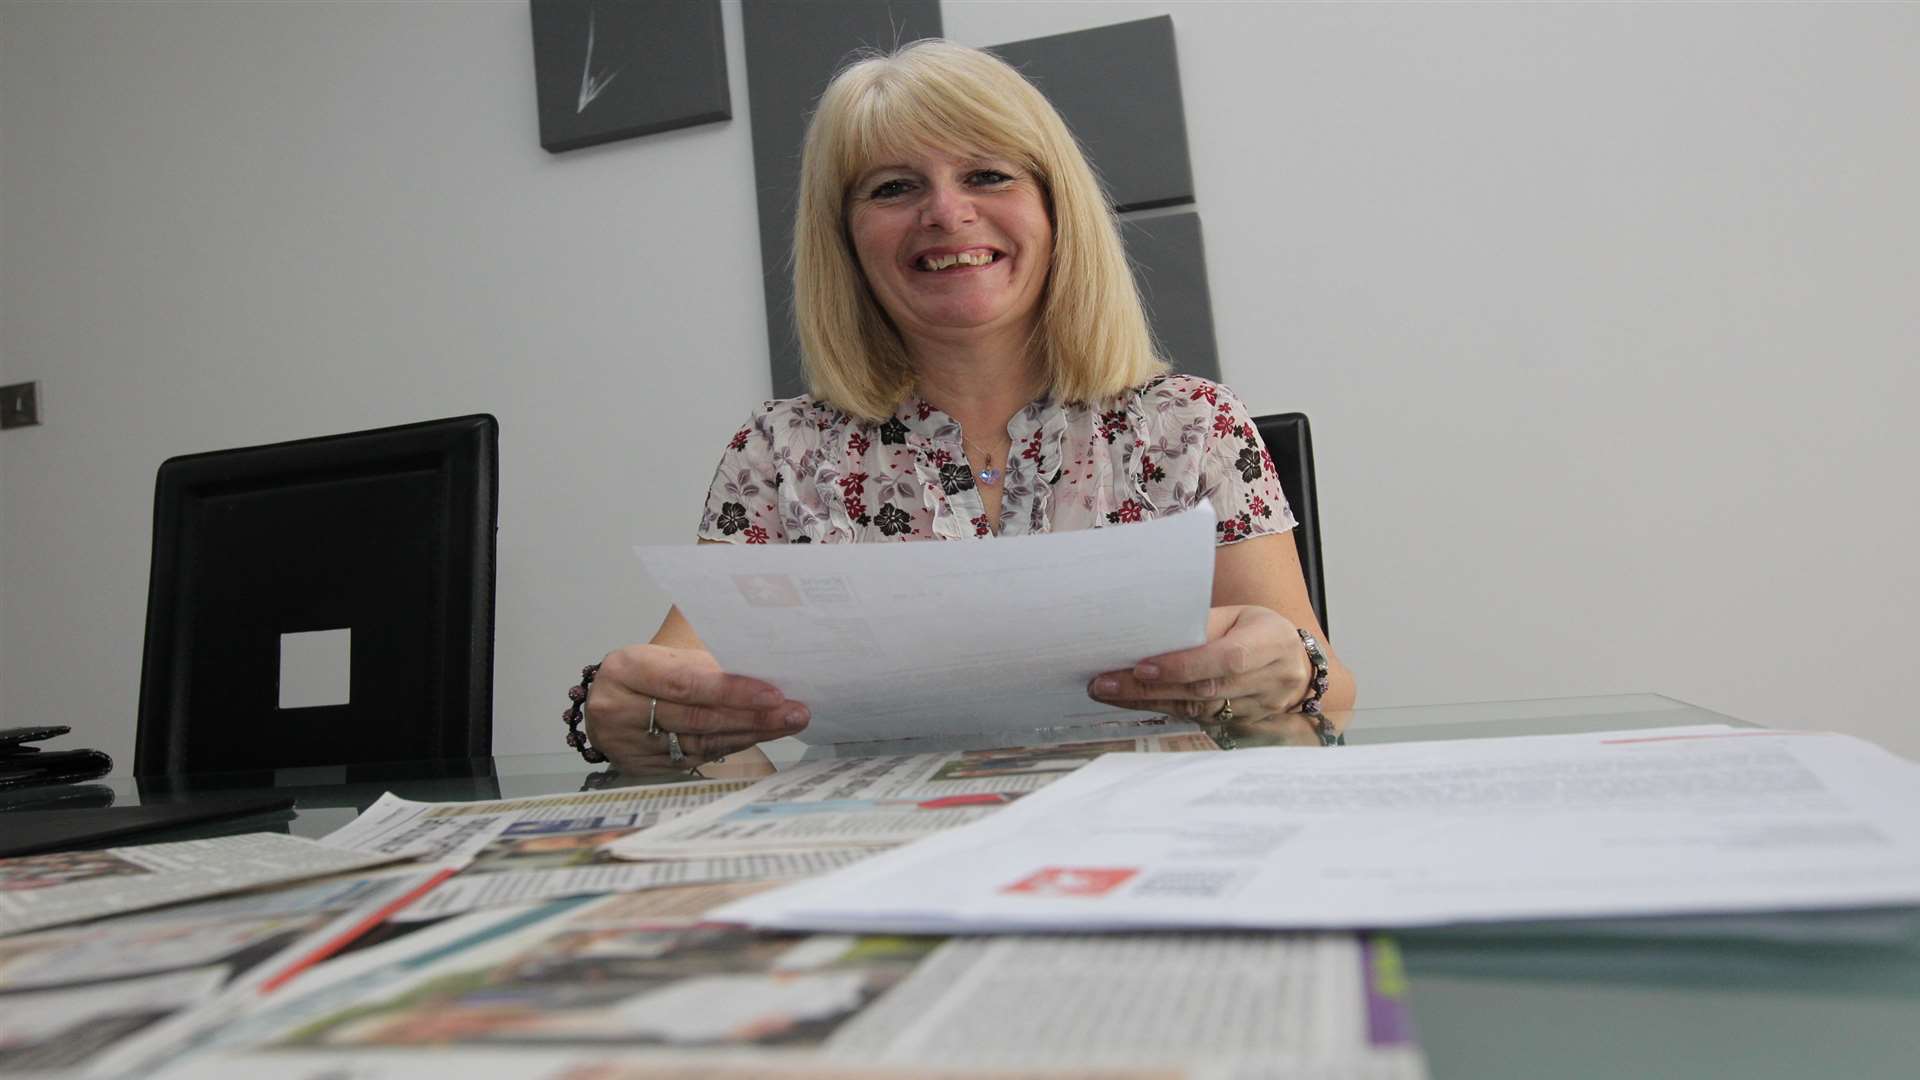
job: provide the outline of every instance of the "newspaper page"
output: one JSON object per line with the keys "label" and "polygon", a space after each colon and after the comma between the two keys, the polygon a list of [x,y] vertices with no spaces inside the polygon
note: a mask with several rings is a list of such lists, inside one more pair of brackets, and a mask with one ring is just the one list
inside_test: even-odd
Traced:
{"label": "newspaper page", "polygon": [[1216,745],[1201,731],[1138,734],[1091,741],[885,757],[830,759],[802,763],[668,824],[639,832],[612,844],[608,850],[623,859],[686,859],[728,854],[792,852],[854,846],[876,848],[892,846],[972,822],[1090,762],[1103,753],[1215,751]]}
{"label": "newspaper page", "polygon": [[796,738],[807,743],[855,742],[960,732],[1021,731],[1113,720],[1127,714],[1088,699],[1085,687],[1095,675],[1204,643],[1214,562],[1215,519],[1211,503],[1202,500],[1187,512],[1122,527],[1005,538],[984,544],[792,545],[682,545],[634,549],[649,575],[671,596],[725,670],[765,680],[808,706],[813,720]]}
{"label": "newspaper page", "polygon": [[349,872],[396,861],[396,854],[353,852],[284,834],[258,833],[218,838],[0,859],[0,936],[82,921],[275,884]]}
{"label": "newspaper page", "polygon": [[714,917],[785,929],[936,932],[1245,927],[1277,929],[1406,926],[1485,921],[1881,907],[1920,904],[1920,767],[1846,735],[1704,728],[1347,747],[1334,752],[1269,748],[1182,758],[1110,755],[993,818],[721,910]]}
{"label": "newspaper page", "polygon": [[[415,802],[386,793],[354,821],[323,838],[322,843],[345,850],[410,857],[430,864],[463,866],[504,835],[531,837],[550,833],[573,835],[600,833],[609,838],[666,821],[751,785],[750,780],[716,780],[622,788],[513,799],[444,803]],[[568,866],[582,848],[573,844],[549,863]]]}
{"label": "newspaper page", "polygon": [[[1331,1076],[1420,1077],[1424,1070],[1403,1003],[1404,983],[1390,945],[1343,935],[1235,935],[1078,936],[968,940],[910,937],[770,935],[713,923],[668,924],[643,911],[644,895],[558,902],[387,969],[387,977],[334,985],[320,1010],[289,1003],[277,1016],[262,1014],[245,1040],[208,1049],[210,1054],[272,1053],[252,1062],[278,1076],[287,1053],[334,1056],[336,1069],[350,1069],[360,1053],[482,1048],[501,1053],[549,1051],[578,1061],[582,1043],[641,1077],[651,1068],[753,1069],[770,1076],[783,1066],[824,1075],[856,1075],[859,1067],[892,1066],[901,1074],[1074,1067],[1169,1076]],[[239,1065],[197,1056],[178,1075],[216,1076]],[[520,1058],[521,1075],[540,1075],[539,1058]]]}
{"label": "newspaper page", "polygon": [[0,1036],[0,1076],[52,1067],[103,1076],[122,1072],[178,1046],[209,1019],[245,1007],[264,980],[309,956],[318,944],[330,942],[420,884],[428,875],[420,870],[374,873],[195,904],[0,939]]}
{"label": "newspaper page", "polygon": [[563,897],[630,892],[676,886],[737,881],[777,882],[818,875],[850,864],[873,853],[869,847],[641,863],[615,861],[603,850],[594,850],[590,864],[562,868],[515,870],[509,856],[492,862],[486,848],[474,863],[391,917],[397,923],[425,921],[487,908]]}

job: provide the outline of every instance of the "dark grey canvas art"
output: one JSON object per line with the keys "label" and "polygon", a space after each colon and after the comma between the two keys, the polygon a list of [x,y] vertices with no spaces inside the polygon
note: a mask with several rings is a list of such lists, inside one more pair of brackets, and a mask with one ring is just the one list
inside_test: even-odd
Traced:
{"label": "dark grey canvas art", "polygon": [[530,0],[541,146],[554,154],[606,142],[732,118],[720,0]]}

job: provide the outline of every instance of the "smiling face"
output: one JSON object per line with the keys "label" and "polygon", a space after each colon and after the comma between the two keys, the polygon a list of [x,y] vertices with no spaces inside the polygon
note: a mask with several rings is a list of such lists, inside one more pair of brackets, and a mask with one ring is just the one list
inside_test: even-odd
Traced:
{"label": "smiling face", "polygon": [[847,222],[855,253],[872,293],[902,335],[910,354],[927,344],[974,345],[1004,341],[1017,348],[1030,338],[1038,318],[1052,256],[1053,228],[1039,178],[1009,160],[957,157],[939,151],[921,151],[868,170],[856,179],[847,197]]}

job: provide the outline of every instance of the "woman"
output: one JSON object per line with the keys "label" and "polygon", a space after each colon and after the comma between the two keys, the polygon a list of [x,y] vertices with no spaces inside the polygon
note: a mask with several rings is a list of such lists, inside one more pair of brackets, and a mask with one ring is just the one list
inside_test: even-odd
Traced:
{"label": "woman", "polygon": [[[795,310],[811,394],[763,405],[725,448],[700,524],[700,541],[738,543],[976,539],[1122,524],[1213,502],[1219,527],[1208,643],[1096,677],[1088,693],[1102,702],[1199,718],[1248,720],[1351,706],[1353,676],[1314,640],[1321,636],[1288,530],[1295,524],[1244,406],[1222,385],[1169,374],[1157,355],[1114,220],[1091,169],[1052,105],[1014,70],[988,53],[930,40],[850,65],[825,90],[806,137],[795,239]],[[808,710],[766,683],[723,673],[676,608],[649,643],[611,652],[572,694],[585,707],[587,744],[570,731],[573,745],[627,768],[733,756],[750,772],[768,768],[754,744],[803,730]]]}

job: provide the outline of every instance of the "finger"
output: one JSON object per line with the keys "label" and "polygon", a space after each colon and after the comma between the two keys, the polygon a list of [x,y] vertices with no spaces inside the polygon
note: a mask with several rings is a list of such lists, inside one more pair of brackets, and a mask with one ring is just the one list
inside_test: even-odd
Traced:
{"label": "finger", "polygon": [[689,735],[752,735],[755,741],[778,737],[804,729],[810,719],[809,711],[802,703],[790,702],[774,709],[749,710],[669,703],[663,700],[655,716],[660,730]]}
{"label": "finger", "polygon": [[776,707],[786,700],[778,688],[760,680],[724,672],[718,669],[706,655],[677,649],[656,649],[631,657],[631,673],[624,664],[615,677],[634,694],[678,703],[743,710],[763,710]]}
{"label": "finger", "polygon": [[1223,679],[1247,674],[1276,661],[1283,655],[1284,639],[1271,627],[1262,626],[1260,619],[1235,622],[1223,635],[1198,647],[1146,659],[1134,666],[1133,675],[1145,682],[1186,684],[1206,679]]}
{"label": "finger", "polygon": [[763,740],[749,735],[687,735],[680,738],[683,753],[688,757],[705,761],[735,753],[756,745]]}
{"label": "finger", "polygon": [[1254,672],[1225,678],[1205,679],[1190,683],[1158,682],[1143,682],[1129,673],[1117,673],[1096,678],[1089,688],[1089,696],[1108,703],[1120,699],[1159,702],[1187,700],[1214,701],[1230,698],[1266,697],[1272,689],[1271,679],[1266,671]]}
{"label": "finger", "polygon": [[1221,705],[1219,700],[1204,701],[1191,699],[1172,700],[1135,699],[1102,702],[1117,708],[1157,713],[1169,716],[1190,719],[1208,719],[1218,712]]}

